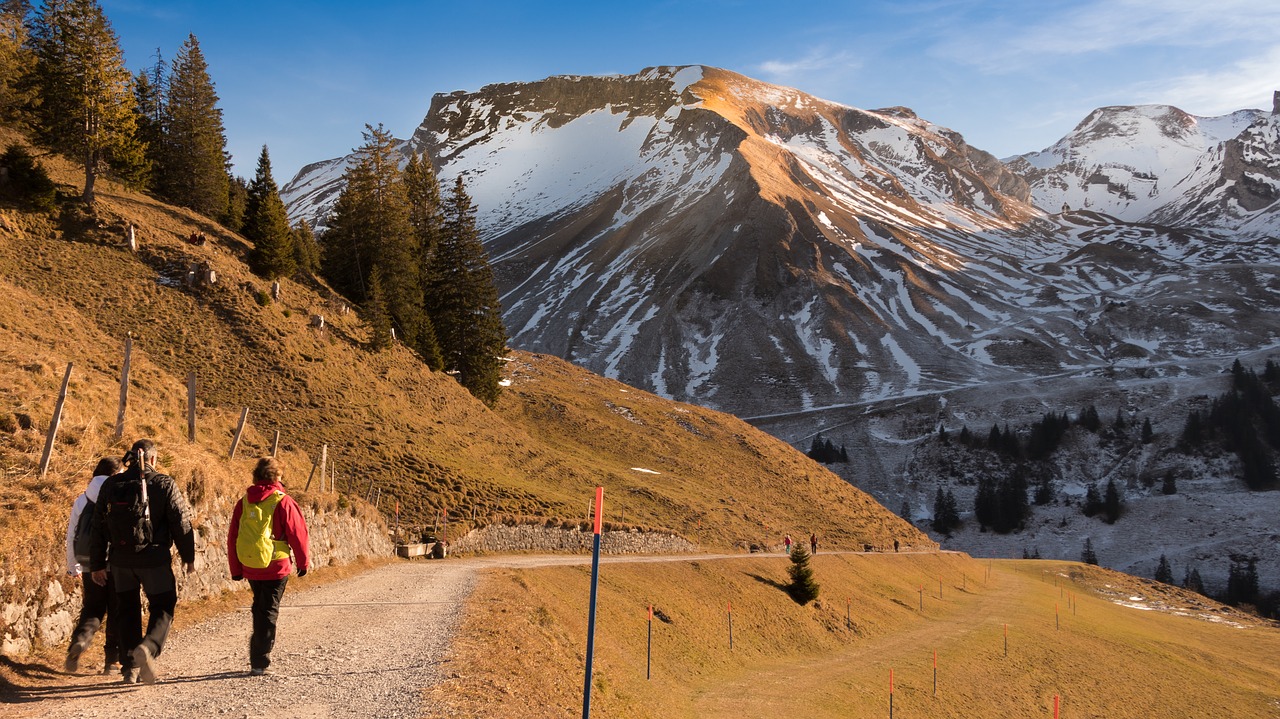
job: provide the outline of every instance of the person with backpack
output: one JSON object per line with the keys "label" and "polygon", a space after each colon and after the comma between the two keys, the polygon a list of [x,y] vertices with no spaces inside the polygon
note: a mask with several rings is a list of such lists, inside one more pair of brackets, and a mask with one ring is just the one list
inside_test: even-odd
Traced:
{"label": "person with backpack", "polygon": [[[104,481],[95,507],[90,546],[90,567],[93,581],[101,587],[106,587],[108,570],[114,581],[118,604],[118,626],[123,682],[127,684],[141,682],[151,684],[157,681],[156,658],[160,656],[172,622],[177,600],[176,578],[173,573],[171,548],[176,544],[185,571],[189,574],[195,571],[195,539],[189,505],[172,477],[155,471],[157,448],[150,439],[136,441],[124,459],[126,469]],[[145,636],[142,630],[139,588],[147,595],[149,615]]]}
{"label": "person with backpack", "polygon": [[117,613],[116,593],[109,572],[105,586],[100,586],[92,581],[86,570],[90,561],[90,542],[94,509],[104,482],[120,470],[121,462],[111,457],[99,459],[87,488],[74,501],[67,528],[66,543],[68,575],[83,579],[82,608],[68,648],[64,665],[67,672],[73,673],[78,671],[82,654],[89,646],[99,627],[105,627],[105,638],[103,674],[110,674],[119,661],[119,645],[115,626]]}
{"label": "person with backpack", "polygon": [[274,645],[280,603],[291,571],[290,551],[296,560],[299,577],[306,576],[310,565],[308,530],[300,508],[294,499],[286,494],[282,482],[284,474],[283,465],[273,457],[265,457],[259,460],[253,472],[253,482],[233,511],[228,532],[227,553],[231,578],[237,581],[248,579],[252,592],[252,633],[249,646],[251,675],[258,676],[266,674],[271,663],[270,655]]}

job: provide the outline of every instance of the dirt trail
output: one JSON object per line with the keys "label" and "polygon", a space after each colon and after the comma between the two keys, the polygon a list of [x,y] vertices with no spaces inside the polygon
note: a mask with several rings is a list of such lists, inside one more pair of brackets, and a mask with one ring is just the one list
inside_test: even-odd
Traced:
{"label": "dirt trail", "polygon": [[[287,590],[283,601],[271,674],[264,677],[248,677],[248,640],[251,625],[247,607],[180,632],[172,633],[159,662],[161,681],[153,686],[122,685],[96,674],[69,676],[57,683],[18,687],[10,705],[0,708],[0,716],[20,718],[125,717],[132,719],[221,716],[249,719],[311,719],[354,716],[415,718],[431,712],[432,707],[421,705],[422,689],[442,679],[448,644],[480,571],[489,568],[587,564],[590,556],[523,556],[425,562],[397,562],[350,579],[304,591]],[[605,557],[602,563],[700,560],[742,557],[738,554],[652,557]],[[100,666],[100,648],[86,654],[86,671]]]}

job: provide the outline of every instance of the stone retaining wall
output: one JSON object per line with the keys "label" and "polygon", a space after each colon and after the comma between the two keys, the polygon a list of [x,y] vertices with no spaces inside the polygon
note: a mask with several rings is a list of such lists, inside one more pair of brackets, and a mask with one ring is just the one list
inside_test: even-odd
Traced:
{"label": "stone retaining wall", "polygon": [[[521,525],[491,525],[470,531],[460,539],[451,542],[449,548],[452,553],[488,553],[499,554],[523,552],[570,553],[591,552],[594,544],[593,532],[576,529],[566,529],[535,524]],[[698,552],[700,548],[676,534],[654,532],[643,532],[637,529],[601,532],[601,552],[609,554],[681,554]]]}
{"label": "stone retaining wall", "polygon": [[[19,658],[38,646],[60,645],[67,642],[78,619],[81,605],[82,585],[80,579],[67,576],[64,567],[51,568],[38,593],[22,602],[8,602],[0,605],[0,655]],[[349,511],[316,510],[304,503],[302,509],[308,525],[312,568],[347,564],[361,557],[389,556],[394,552],[384,523],[353,516]],[[183,612],[183,602],[219,594],[224,590],[247,586],[230,580],[226,556],[226,535],[230,517],[228,511],[197,521],[197,550],[199,570],[189,577],[182,573],[174,551],[175,573],[178,578],[179,605],[176,612]],[[0,575],[0,582],[14,583],[16,578]]]}

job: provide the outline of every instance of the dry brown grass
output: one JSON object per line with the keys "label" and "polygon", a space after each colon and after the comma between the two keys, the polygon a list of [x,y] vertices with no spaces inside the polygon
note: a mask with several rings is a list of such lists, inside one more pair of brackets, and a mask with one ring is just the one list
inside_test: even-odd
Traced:
{"label": "dry brown grass", "polygon": [[[9,479],[0,498],[12,510],[0,519],[0,538],[25,558],[11,570],[56,568],[61,520],[96,457],[124,450],[109,439],[114,422],[122,343],[127,333],[134,334],[133,387],[126,439],[153,435],[167,453],[164,463],[192,492],[214,498],[237,493],[251,459],[266,453],[276,430],[295,486],[304,482],[322,444],[327,444],[345,496],[381,491],[383,512],[400,502],[403,525],[413,531],[429,528],[440,509],[451,513],[451,533],[498,514],[584,519],[593,486],[606,486],[608,520],[671,529],[709,547],[777,543],[783,531],[817,531],[833,546],[891,541],[924,542],[924,537],[819,465],[732,417],[659,399],[550,358],[516,353],[508,371],[513,384],[493,411],[472,399],[451,377],[429,372],[403,347],[376,354],[368,351],[366,327],[321,284],[284,281],[282,300],[261,306],[256,299],[270,284],[246,270],[246,241],[201,217],[104,182],[92,217],[69,204],[58,218],[4,211],[17,232],[0,232],[0,458]],[[39,481],[33,474],[64,366],[77,365],[50,477]],[[200,382],[198,444],[185,444],[186,375],[194,370]],[[219,273],[217,285],[189,288],[179,281],[193,262],[207,262]],[[233,464],[224,460],[240,410],[249,406],[249,431]],[[46,158],[53,177],[69,187],[80,180],[79,170],[55,157]],[[123,227],[137,225],[142,249],[135,256],[123,247]],[[198,248],[182,240],[194,231],[205,231],[211,242]],[[323,314],[330,328],[321,334],[307,324],[311,314]],[[29,430],[17,426],[19,416],[31,418]]]}
{"label": "dry brown grass", "polygon": [[[602,565],[591,715],[603,717],[887,717],[888,673],[895,670],[895,715],[950,718],[1051,716],[1053,695],[1062,697],[1063,717],[1269,717],[1280,707],[1280,629],[1195,595],[1105,570],[1067,562],[975,561],[963,555],[818,555],[813,563],[823,592],[819,602],[800,608],[781,591],[787,560],[764,558],[672,564],[610,564]],[[588,567],[495,571],[473,595],[446,682],[427,691],[446,707],[437,716],[538,718],[581,715],[589,571]],[[646,680],[646,607],[651,602],[663,618],[653,624],[653,679]],[[1112,602],[1137,595],[1162,602],[1163,611],[1138,611]],[[939,693],[932,695],[932,652],[939,654]],[[728,648],[727,602],[733,602],[734,647]],[[1009,625],[1009,655],[1002,653],[1004,624]],[[924,612],[918,610],[919,586],[924,585]],[[845,626],[847,599],[854,626]]]}

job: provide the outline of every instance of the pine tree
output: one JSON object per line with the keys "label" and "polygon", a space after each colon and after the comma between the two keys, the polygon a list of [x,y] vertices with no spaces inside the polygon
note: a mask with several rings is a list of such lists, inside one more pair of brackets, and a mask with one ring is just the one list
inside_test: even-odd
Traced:
{"label": "pine tree", "polygon": [[229,187],[225,132],[217,95],[196,36],[191,34],[175,58],[169,79],[166,111],[167,123],[166,140],[158,172],[158,188],[161,194],[175,204],[186,207],[218,221],[226,221]]}
{"label": "pine tree", "polygon": [[292,276],[296,270],[293,242],[293,232],[289,225],[286,211],[272,174],[268,149],[264,144],[259,158],[254,178],[249,186],[242,234],[253,243],[254,249],[251,258],[251,264],[255,272],[269,279]]}
{"label": "pine tree", "polygon": [[28,0],[3,0],[0,4],[0,120],[17,126],[26,119],[25,112],[31,103],[33,89],[25,80],[30,77],[34,56],[28,43],[28,20],[32,7]]}
{"label": "pine tree", "polygon": [[375,268],[380,272],[384,300],[401,340],[410,347],[417,347],[423,328],[423,296],[415,235],[410,222],[409,204],[395,152],[396,142],[383,127],[366,126],[364,145],[357,149],[357,158],[344,174],[345,187],[334,208],[324,240],[326,247],[322,263],[326,276],[336,289],[362,303],[369,298],[369,279]]}
{"label": "pine tree", "polygon": [[163,164],[167,129],[166,103],[168,77],[160,50],[156,49],[155,62],[151,67],[140,70],[135,76],[134,89],[137,117],[137,138],[145,147],[145,157],[149,172],[147,187],[155,189],[157,180],[156,176]]}
{"label": "pine tree", "polygon": [[1082,511],[1085,516],[1092,517],[1103,511],[1104,507],[1102,497],[1097,488],[1096,483],[1091,483],[1087,486],[1085,499],[1082,506]]}
{"label": "pine tree", "polygon": [[1142,444],[1148,444],[1154,439],[1154,433],[1152,425],[1149,418],[1144,418],[1141,432]]}
{"label": "pine tree", "polygon": [[247,216],[247,207],[249,196],[249,186],[243,177],[228,174],[228,200],[227,209],[222,223],[226,228],[238,233],[242,233],[244,228]]}
{"label": "pine tree", "polygon": [[1165,495],[1172,495],[1177,493],[1176,479],[1172,471],[1167,471],[1163,478],[1161,492]]}
{"label": "pine tree", "polygon": [[380,267],[376,266],[370,275],[368,296],[364,306],[364,312],[371,329],[371,346],[373,350],[380,351],[390,346],[392,341],[391,335],[392,321],[385,298]]}
{"label": "pine tree", "polygon": [[905,497],[899,512],[899,516],[907,522],[912,522],[912,511],[910,503]]}
{"label": "pine tree", "polygon": [[126,68],[118,40],[100,6],[93,0],[48,0],[32,19],[29,43],[35,57],[31,79],[40,100],[33,109],[37,141],[84,164],[85,177],[83,199],[88,205],[93,205],[95,180],[115,160],[125,165],[142,154],[135,137],[136,123],[133,77]]}
{"label": "pine tree", "polygon": [[301,220],[292,230],[295,263],[298,271],[307,275],[315,275],[320,271],[321,263],[321,250],[310,224],[305,220]]}
{"label": "pine tree", "polygon": [[1186,589],[1202,594],[1206,592],[1198,569],[1194,569],[1188,566],[1184,574],[1184,578],[1181,586]]}
{"label": "pine tree", "polygon": [[1171,585],[1174,584],[1173,572],[1170,564],[1166,556],[1162,554],[1159,559],[1159,563],[1155,571],[1154,578],[1156,581]]}
{"label": "pine tree", "polygon": [[819,595],[820,585],[816,582],[812,568],[809,565],[811,554],[798,543],[792,550],[790,557],[792,564],[788,571],[791,581],[787,588],[787,592],[797,603],[804,605],[816,599]]}
{"label": "pine tree", "polygon": [[1098,565],[1099,561],[1096,553],[1093,548],[1092,543],[1090,538],[1086,538],[1082,551],[1081,558],[1082,563],[1093,565]]}
{"label": "pine tree", "polygon": [[497,290],[487,254],[480,241],[475,221],[475,208],[459,175],[443,206],[445,222],[431,267],[425,294],[428,315],[432,318],[444,360],[445,370],[458,372],[458,379],[473,395],[492,406],[500,393],[501,355],[505,349],[506,337]]}
{"label": "pine tree", "polygon": [[1109,480],[1105,490],[1105,494],[1103,502],[1103,511],[1105,520],[1108,524],[1112,524],[1117,521],[1123,512],[1123,504],[1117,487],[1114,480]]}
{"label": "pine tree", "polygon": [[1078,424],[1090,432],[1095,433],[1100,429],[1101,425],[1100,417],[1096,408],[1094,405],[1090,405],[1082,411],[1078,420]]}
{"label": "pine tree", "polygon": [[0,165],[7,173],[7,182],[0,183],[0,195],[12,201],[22,208],[33,211],[52,212],[56,206],[56,186],[43,167],[24,146],[15,143],[10,145],[0,157]]}
{"label": "pine tree", "polygon": [[444,360],[424,290],[430,283],[432,264],[435,260],[437,247],[444,230],[444,216],[439,184],[430,160],[426,156],[412,153],[404,169],[403,178],[408,205],[409,221],[414,233],[418,260],[419,283],[424,289],[421,325],[414,346],[426,365],[434,371],[441,371],[444,367]]}

